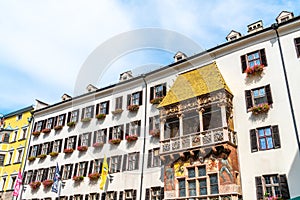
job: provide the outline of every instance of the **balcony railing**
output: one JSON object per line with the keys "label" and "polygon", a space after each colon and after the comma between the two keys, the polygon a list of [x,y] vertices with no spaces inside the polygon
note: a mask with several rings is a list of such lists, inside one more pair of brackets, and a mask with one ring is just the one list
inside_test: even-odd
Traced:
{"label": "balcony railing", "polygon": [[229,142],[236,145],[237,143],[236,132],[231,131],[226,128],[218,128],[216,129],[212,129],[207,131],[199,132],[187,135],[179,136],[180,137],[169,138],[163,141],[161,141],[161,145],[160,152],[162,154],[178,151],[186,150],[199,147],[202,147],[214,145],[225,142]]}

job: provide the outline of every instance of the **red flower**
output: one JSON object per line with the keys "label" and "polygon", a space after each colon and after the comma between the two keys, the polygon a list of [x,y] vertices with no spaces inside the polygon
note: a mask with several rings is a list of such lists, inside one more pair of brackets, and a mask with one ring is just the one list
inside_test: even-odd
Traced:
{"label": "red flower", "polygon": [[135,141],[139,138],[138,137],[137,135],[128,135],[127,134],[126,139],[128,142]]}
{"label": "red flower", "polygon": [[87,151],[88,147],[89,146],[78,146],[77,149],[79,151]]}

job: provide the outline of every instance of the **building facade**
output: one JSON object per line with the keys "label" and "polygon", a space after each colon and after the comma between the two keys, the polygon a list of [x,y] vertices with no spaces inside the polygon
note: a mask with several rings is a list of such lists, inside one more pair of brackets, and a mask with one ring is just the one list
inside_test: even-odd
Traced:
{"label": "building facade", "polygon": [[14,112],[4,115],[3,124],[2,128],[0,130],[1,137],[0,150],[0,168],[1,180],[0,179],[1,192],[0,193],[1,199],[12,199],[12,195],[14,188],[15,181],[16,181],[19,170],[22,171],[25,161],[29,135],[30,135],[30,123],[32,119],[32,114],[33,108],[34,107],[30,106]]}
{"label": "building facade", "polygon": [[[300,150],[298,129],[299,125],[300,101],[297,76],[300,72],[299,64],[300,50],[300,17],[294,17],[292,13],[283,11],[272,26],[264,28],[262,20],[248,25],[248,34],[244,36],[234,30],[226,37],[228,42],[193,56],[189,57],[179,51],[175,56],[175,62],[169,65],[141,76],[134,77],[128,72],[121,74],[119,83],[99,89],[92,85],[87,86],[87,93],[73,98],[65,94],[61,102],[38,109],[34,113],[34,123],[24,176],[24,188],[21,199],[53,199],[59,196],[62,199],[185,199],[205,200],[226,199],[263,199],[276,196],[285,199],[300,196],[299,180]],[[99,189],[101,169],[104,157],[107,157],[109,169],[108,181],[103,191]],[[51,186],[57,164],[59,165],[61,176],[60,193],[51,192]]]}

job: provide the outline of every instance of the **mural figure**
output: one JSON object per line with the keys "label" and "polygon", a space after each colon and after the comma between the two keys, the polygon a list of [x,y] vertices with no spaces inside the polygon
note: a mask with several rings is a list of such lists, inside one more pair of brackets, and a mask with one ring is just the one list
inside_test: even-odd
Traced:
{"label": "mural figure", "polygon": [[221,167],[220,168],[219,173],[225,183],[226,179],[223,173],[226,172],[230,178],[230,181],[233,182],[233,176],[231,172],[232,168],[228,161],[228,155],[223,153],[222,154],[220,159],[220,163],[219,161]]}
{"label": "mural figure", "polygon": [[167,191],[173,190],[175,189],[174,182],[174,175],[173,168],[167,168],[165,174],[165,186]]}

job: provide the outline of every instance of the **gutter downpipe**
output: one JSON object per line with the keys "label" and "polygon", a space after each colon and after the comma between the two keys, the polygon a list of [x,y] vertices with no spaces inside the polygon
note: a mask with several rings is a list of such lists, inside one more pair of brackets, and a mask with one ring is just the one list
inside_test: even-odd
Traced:
{"label": "gutter downpipe", "polygon": [[286,86],[290,108],[293,122],[294,129],[295,131],[296,139],[298,146],[298,150],[300,154],[300,146],[299,135],[297,127],[295,115],[293,106],[292,101],[289,84],[287,75],[286,68],[283,55],[280,39],[279,35],[277,30],[279,26],[278,23],[275,23],[271,25],[272,29],[276,32],[276,35],[279,47],[280,55],[283,69]]}
{"label": "gutter downpipe", "polygon": [[141,74],[143,75],[141,76],[144,82],[145,86],[145,100],[144,117],[144,133],[143,138],[144,136],[143,141],[143,150],[142,163],[141,180],[140,185],[139,200],[142,200],[142,193],[144,173],[145,154],[146,138],[146,130],[147,114],[147,83],[145,79],[145,74]]}

